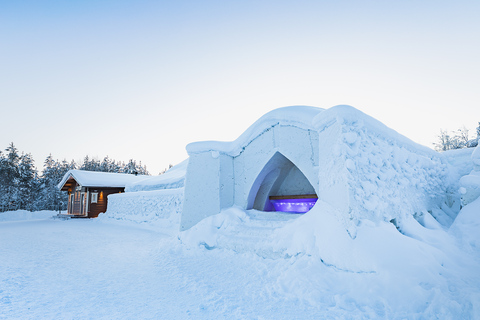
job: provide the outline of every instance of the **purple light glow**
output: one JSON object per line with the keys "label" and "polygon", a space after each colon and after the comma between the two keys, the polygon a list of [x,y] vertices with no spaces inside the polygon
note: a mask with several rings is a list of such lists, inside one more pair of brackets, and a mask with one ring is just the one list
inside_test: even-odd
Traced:
{"label": "purple light glow", "polygon": [[306,199],[288,199],[270,200],[274,207],[275,211],[295,213],[305,213],[309,211],[315,204],[317,200],[316,198],[308,198]]}

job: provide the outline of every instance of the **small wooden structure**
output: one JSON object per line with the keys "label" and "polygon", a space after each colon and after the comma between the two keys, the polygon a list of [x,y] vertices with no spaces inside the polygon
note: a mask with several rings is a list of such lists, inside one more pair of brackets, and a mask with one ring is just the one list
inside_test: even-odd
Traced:
{"label": "small wooden structure", "polygon": [[116,193],[121,193],[125,191],[125,185],[145,179],[145,176],[137,176],[130,174],[111,173],[86,171],[82,170],[70,170],[64,176],[62,180],[58,185],[58,188],[63,191],[67,191],[69,195],[67,214],[69,216],[76,217],[95,218],[101,213],[106,212],[107,208],[108,195]]}

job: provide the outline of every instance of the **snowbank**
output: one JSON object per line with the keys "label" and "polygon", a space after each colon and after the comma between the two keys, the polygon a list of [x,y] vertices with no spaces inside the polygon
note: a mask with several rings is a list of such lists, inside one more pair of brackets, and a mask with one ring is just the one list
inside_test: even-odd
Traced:
{"label": "snowbank", "polygon": [[[478,263],[464,251],[457,248],[455,238],[441,228],[432,230],[424,227],[411,217],[397,224],[381,221],[375,223],[367,219],[359,220],[356,237],[352,238],[338,219],[338,210],[320,200],[310,212],[292,219],[284,219],[272,212],[270,218],[266,213],[244,211],[237,207],[227,209],[216,215],[208,217],[190,229],[179,233],[179,239],[183,245],[205,252],[227,250],[246,257],[253,253],[265,260],[274,261],[275,267],[264,272],[265,276],[278,275],[276,282],[270,284],[270,290],[276,294],[307,303],[315,307],[323,306],[334,314],[339,310],[347,310],[352,317],[365,318],[400,319],[421,317],[426,318],[475,318],[479,316],[478,293],[479,278],[477,273]],[[476,235],[475,241],[479,240],[476,229],[479,220],[471,210],[468,215],[463,211],[464,223],[454,225],[463,234],[468,226],[471,236]],[[470,246],[477,245],[469,238]],[[480,202],[475,209],[480,209]]]}
{"label": "snowbank", "polygon": [[459,238],[465,246],[473,248],[477,253],[480,253],[480,197],[463,207],[449,230],[453,234]]}
{"label": "snowbank", "polygon": [[0,222],[11,221],[33,220],[42,219],[47,219],[58,214],[58,211],[46,211],[48,210],[42,211],[32,212],[24,210],[16,210],[18,211],[14,211],[0,212]]}
{"label": "snowbank", "polygon": [[446,159],[451,166],[457,170],[459,177],[469,174],[473,169],[473,163],[471,157],[473,152],[476,148],[466,148],[462,149],[458,149],[445,151],[441,153]]}
{"label": "snowbank", "polygon": [[171,189],[180,188],[184,187],[184,183],[186,171],[188,163],[188,159],[179,164],[174,166],[167,171],[163,174],[157,176],[149,177],[143,180],[133,183],[127,185],[125,190],[126,192],[147,191],[167,189]]}
{"label": "snowbank", "polygon": [[154,225],[160,230],[169,234],[173,234],[178,233],[183,203],[183,188],[172,189],[149,191],[128,192],[124,193],[114,194],[108,196],[108,203],[107,212],[99,216],[100,219],[111,219],[129,221],[140,223],[146,223]]}

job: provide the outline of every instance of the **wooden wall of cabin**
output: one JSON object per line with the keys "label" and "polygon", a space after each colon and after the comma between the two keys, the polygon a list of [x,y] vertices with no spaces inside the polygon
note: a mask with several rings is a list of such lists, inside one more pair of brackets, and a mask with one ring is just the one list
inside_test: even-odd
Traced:
{"label": "wooden wall of cabin", "polygon": [[[88,217],[93,218],[98,217],[99,214],[106,212],[107,206],[108,195],[121,192],[124,192],[124,188],[89,188],[89,197],[88,201],[90,202],[89,209]],[[91,203],[92,197],[92,193],[96,193],[94,192],[98,193],[97,203]]]}

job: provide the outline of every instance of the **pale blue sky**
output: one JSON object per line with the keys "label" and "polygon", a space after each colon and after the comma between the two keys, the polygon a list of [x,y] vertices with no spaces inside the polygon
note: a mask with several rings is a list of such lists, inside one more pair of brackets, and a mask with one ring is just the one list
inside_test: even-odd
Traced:
{"label": "pale blue sky", "polygon": [[464,125],[473,132],[480,118],[480,2],[476,1],[10,1],[0,1],[0,148],[5,149],[12,140],[20,150],[32,153],[40,169],[49,152],[57,159],[79,160],[86,154],[102,159],[106,154],[117,160],[140,159],[153,174],[186,158],[185,144],[201,140],[233,140],[263,114],[275,108],[290,105],[310,105],[326,108],[339,104],[350,104],[413,140],[430,147],[440,129],[454,130]]}

